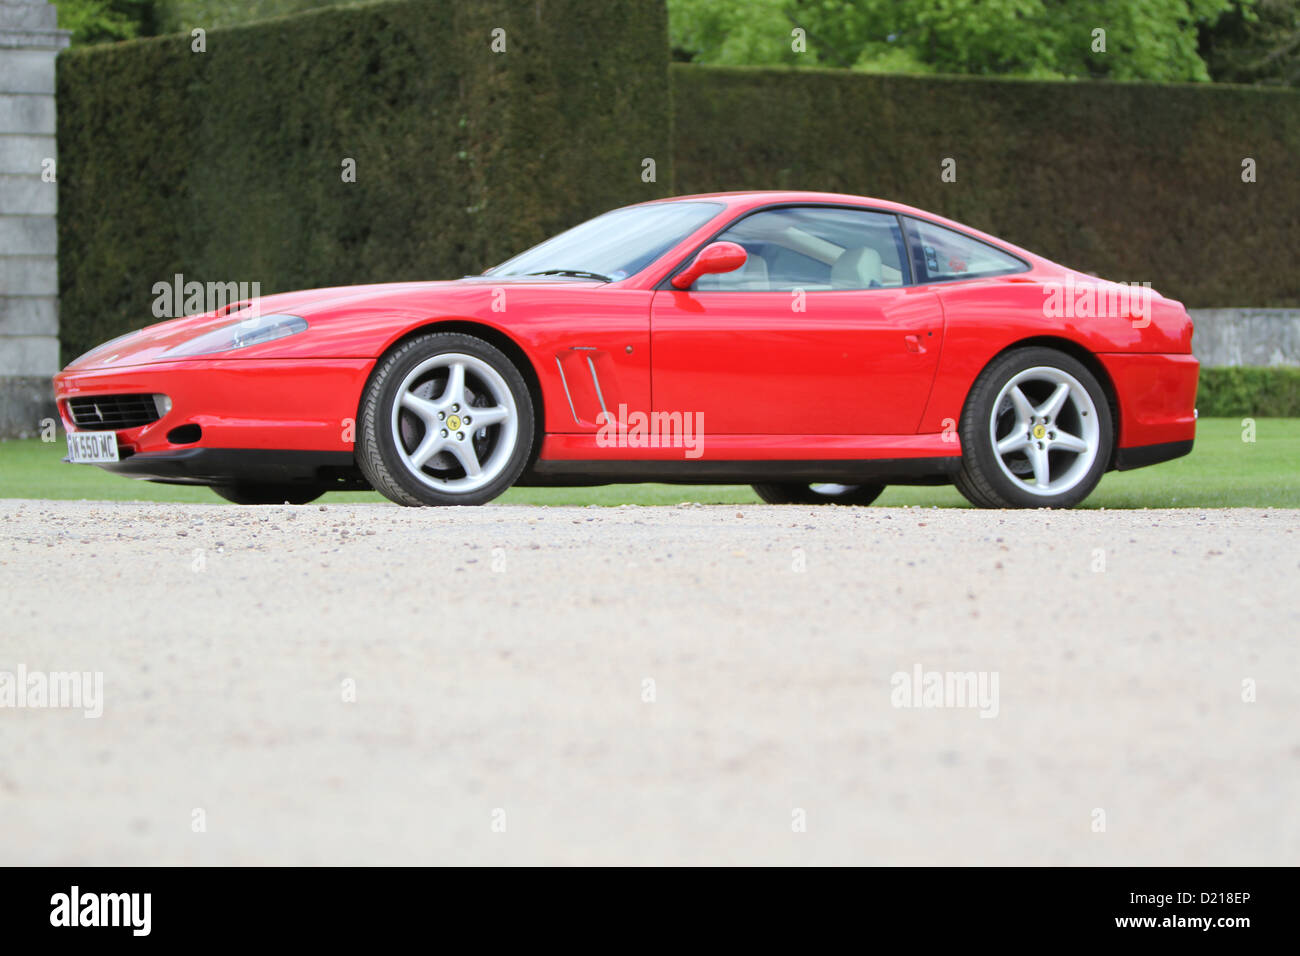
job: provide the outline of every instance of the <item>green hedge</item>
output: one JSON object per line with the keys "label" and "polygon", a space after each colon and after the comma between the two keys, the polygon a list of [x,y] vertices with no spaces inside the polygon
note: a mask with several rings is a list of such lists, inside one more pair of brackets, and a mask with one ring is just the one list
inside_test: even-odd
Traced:
{"label": "green hedge", "polygon": [[[1300,243],[1300,91],[1221,86],[1019,81],[976,78],[891,76],[845,71],[726,68],[676,64],[671,69],[674,93],[677,185],[681,191],[785,188],[839,191],[906,202],[967,223],[1072,267],[1122,281],[1144,281],[1191,307],[1300,306],[1300,272],[1292,258]],[[1256,160],[1257,183],[1242,183],[1242,160]],[[956,159],[956,183],[941,182],[941,162]]]}
{"label": "green hedge", "polygon": [[1200,415],[1206,417],[1244,416],[1253,417],[1300,417],[1300,368],[1288,367],[1218,367],[1201,369],[1199,378],[1197,406]]}
{"label": "green hedge", "polygon": [[[668,194],[672,175],[666,14],[661,0],[625,0],[597,5],[578,0],[523,4],[506,0],[406,1],[333,8],[253,25],[208,31],[206,53],[192,53],[189,34],[67,51],[58,60],[61,335],[65,360],[114,335],[151,321],[152,286],[178,272],[198,281],[260,282],[263,293],[325,285],[452,277],[480,270],[568,226],[614,206]],[[657,183],[641,181],[644,157],[657,160]],[[356,159],[357,182],[342,182],[342,159]],[[495,28],[506,30],[506,53],[489,48]]]}
{"label": "green hedge", "polygon": [[[58,58],[61,330],[65,358],[151,319],[152,286],[178,272],[203,282],[260,282],[264,293],[331,284],[447,277],[476,272],[575,222],[617,205],[677,192],[779,187],[838,190],[897,199],[953,217],[1075,267],[1119,280],[1144,281],[1193,307],[1300,305],[1300,272],[1289,258],[1300,245],[1300,91],[1249,88],[886,76],[850,72],[725,68],[667,64],[667,21],[663,0],[545,0],[406,0],[325,10],[207,33],[207,53],[191,53],[189,34],[67,51]],[[491,30],[507,30],[507,53],[490,52]],[[1257,161],[1257,183],[1241,182],[1242,158]],[[356,159],[358,182],[341,182],[343,158]],[[941,161],[956,159],[957,182],[941,182]],[[657,182],[641,181],[646,156],[657,163]]]}
{"label": "green hedge", "polygon": [[155,15],[161,32],[186,32],[195,25],[207,28],[231,26],[333,6],[358,4],[362,0],[235,0],[155,0]]}

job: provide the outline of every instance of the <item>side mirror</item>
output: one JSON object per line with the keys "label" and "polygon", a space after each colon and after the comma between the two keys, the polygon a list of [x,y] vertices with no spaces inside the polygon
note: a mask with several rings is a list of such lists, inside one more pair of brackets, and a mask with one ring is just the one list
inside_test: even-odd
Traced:
{"label": "side mirror", "polygon": [[747,251],[741,246],[733,242],[721,241],[710,243],[701,250],[687,268],[672,278],[671,283],[675,289],[688,289],[700,275],[731,272],[743,266],[747,260]]}

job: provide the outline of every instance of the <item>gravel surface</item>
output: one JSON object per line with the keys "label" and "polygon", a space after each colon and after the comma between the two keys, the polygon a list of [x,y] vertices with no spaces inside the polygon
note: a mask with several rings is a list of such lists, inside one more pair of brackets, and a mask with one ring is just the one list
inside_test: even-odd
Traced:
{"label": "gravel surface", "polygon": [[[1300,864],[1300,511],[981,512],[968,510],[784,507],[402,509],[387,505],[249,507],[0,500],[0,864],[514,863]],[[3,680],[25,673],[102,672],[102,716],[89,720],[80,709],[4,705]],[[944,695],[907,702],[905,690],[969,671],[986,693],[980,702]]]}

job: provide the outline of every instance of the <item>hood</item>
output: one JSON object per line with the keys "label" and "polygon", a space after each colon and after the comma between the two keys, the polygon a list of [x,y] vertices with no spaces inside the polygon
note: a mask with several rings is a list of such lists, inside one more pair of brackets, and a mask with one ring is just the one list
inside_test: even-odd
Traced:
{"label": "hood", "polygon": [[[285,315],[299,316],[308,321],[308,335],[315,317],[331,322],[346,321],[349,311],[374,314],[392,303],[408,309],[411,301],[451,303],[466,293],[482,294],[482,286],[523,285],[549,288],[605,285],[596,281],[559,278],[474,276],[455,280],[344,286],[283,293],[259,297],[257,303],[260,316]],[[71,361],[66,369],[122,367],[162,362],[220,358],[225,355],[242,358],[270,357],[275,351],[276,341],[240,349],[235,353],[177,355],[169,353],[200,335],[239,323],[246,315],[247,299],[207,312],[163,321],[108,341]]]}

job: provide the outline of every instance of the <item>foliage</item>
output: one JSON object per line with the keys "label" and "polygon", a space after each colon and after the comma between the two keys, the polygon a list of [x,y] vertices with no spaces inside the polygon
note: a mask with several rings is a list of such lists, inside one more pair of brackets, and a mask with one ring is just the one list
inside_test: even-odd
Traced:
{"label": "foliage", "polygon": [[[797,65],[851,68],[875,72],[941,73],[1037,77],[1102,77],[1120,80],[1190,81],[1210,78],[1198,51],[1198,25],[1212,23],[1231,6],[1230,0],[909,0],[904,4],[894,0],[668,0],[672,39],[678,59],[717,65]],[[796,30],[804,31],[806,54],[794,51]],[[1105,51],[1097,51],[1096,29],[1105,30]],[[1253,1],[1237,0],[1244,9]]]}
{"label": "foliage", "polygon": [[1212,79],[1221,82],[1300,86],[1300,0],[1237,0],[1230,11],[1213,24],[1203,25],[1200,32],[1200,52],[1208,67]]}
{"label": "foliage", "polygon": [[333,6],[361,2],[361,0],[156,0],[162,9],[159,18],[160,32],[186,32],[195,27],[207,29],[231,26]]}
{"label": "foliage", "polygon": [[57,5],[59,28],[72,31],[72,44],[77,45],[110,42],[150,35],[155,32],[157,0],[58,0]]}
{"label": "foliage", "polygon": [[1292,417],[1300,416],[1300,368],[1286,367],[1240,367],[1203,368],[1198,386],[1197,407],[1202,416]]}

